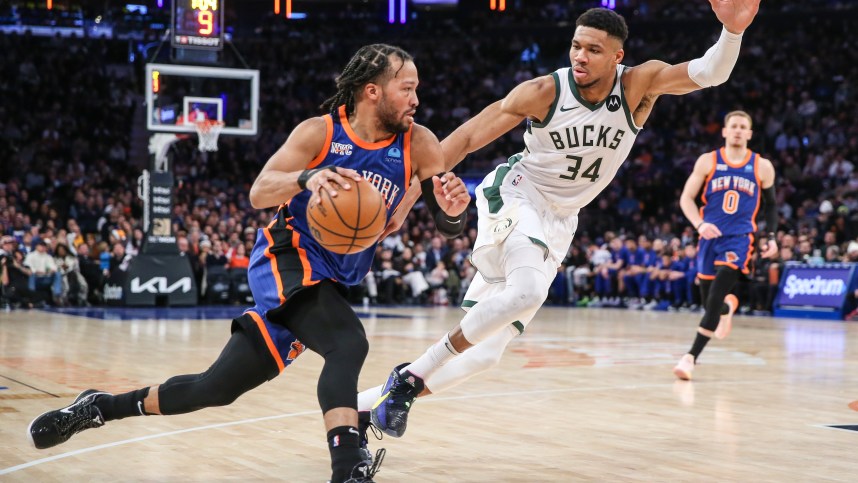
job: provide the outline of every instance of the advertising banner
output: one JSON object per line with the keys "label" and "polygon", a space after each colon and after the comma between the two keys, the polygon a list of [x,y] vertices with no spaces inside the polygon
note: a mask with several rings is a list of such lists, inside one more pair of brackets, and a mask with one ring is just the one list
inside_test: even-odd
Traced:
{"label": "advertising banner", "polygon": [[842,319],[847,303],[849,290],[854,290],[856,265],[843,263],[831,264],[811,265],[799,263],[788,263],[785,267],[781,277],[779,291],[774,303],[776,316],[792,316],[818,318],[833,318]]}

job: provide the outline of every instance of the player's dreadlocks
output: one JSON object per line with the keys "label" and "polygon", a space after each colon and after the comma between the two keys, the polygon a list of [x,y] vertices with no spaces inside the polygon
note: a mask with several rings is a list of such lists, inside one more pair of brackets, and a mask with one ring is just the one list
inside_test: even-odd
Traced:
{"label": "player's dreadlocks", "polygon": [[350,60],[340,75],[336,78],[337,93],[325,101],[320,107],[330,113],[345,103],[347,115],[353,114],[355,106],[355,94],[368,83],[382,83],[386,80],[385,75],[395,76],[398,72],[389,72],[391,65],[389,56],[394,55],[404,62],[413,60],[412,56],[401,48],[385,44],[374,44],[365,46],[358,50]]}

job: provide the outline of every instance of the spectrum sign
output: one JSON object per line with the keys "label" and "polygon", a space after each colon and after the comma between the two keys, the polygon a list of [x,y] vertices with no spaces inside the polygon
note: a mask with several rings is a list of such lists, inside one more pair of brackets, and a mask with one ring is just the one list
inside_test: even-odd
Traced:
{"label": "spectrum sign", "polygon": [[[782,275],[778,295],[775,301],[775,311],[778,316],[778,309],[795,310],[810,312],[838,312],[841,316],[846,307],[847,295],[849,290],[854,288],[856,268],[856,264],[830,264],[818,265],[796,264],[787,264]],[[792,313],[783,315],[797,315]]]}

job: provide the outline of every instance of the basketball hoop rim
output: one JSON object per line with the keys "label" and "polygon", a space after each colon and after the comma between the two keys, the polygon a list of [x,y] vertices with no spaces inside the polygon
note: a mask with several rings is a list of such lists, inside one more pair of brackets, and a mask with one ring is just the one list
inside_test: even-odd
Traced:
{"label": "basketball hoop rim", "polygon": [[208,120],[198,121],[194,123],[197,132],[207,132],[216,127],[222,128],[226,125],[223,121],[213,120]]}

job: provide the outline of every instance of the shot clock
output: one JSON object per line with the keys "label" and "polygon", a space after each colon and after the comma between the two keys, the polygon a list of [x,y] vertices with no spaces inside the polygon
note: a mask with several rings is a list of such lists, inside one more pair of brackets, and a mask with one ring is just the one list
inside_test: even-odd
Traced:
{"label": "shot clock", "polygon": [[174,48],[210,50],[223,50],[223,22],[224,0],[173,0],[171,44]]}

